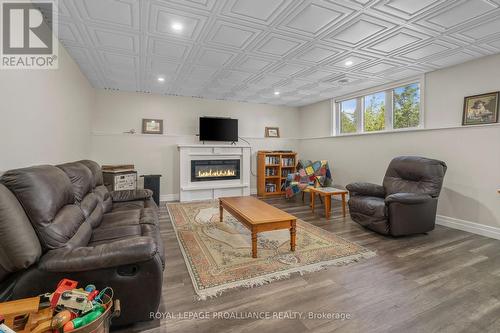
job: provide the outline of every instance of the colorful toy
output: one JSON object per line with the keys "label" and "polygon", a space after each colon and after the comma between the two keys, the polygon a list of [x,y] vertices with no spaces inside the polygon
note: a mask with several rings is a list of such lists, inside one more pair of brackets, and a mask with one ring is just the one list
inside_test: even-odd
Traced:
{"label": "colorful toy", "polygon": [[62,328],[67,323],[73,319],[76,318],[76,314],[68,310],[65,310],[58,313],[58,314],[53,317],[51,325],[53,329],[57,329],[58,330]]}
{"label": "colorful toy", "polygon": [[59,301],[60,297],[65,291],[72,290],[76,288],[78,284],[78,282],[72,280],[66,279],[62,279],[58,284],[56,290],[52,295],[51,300],[51,307],[54,309],[57,305]]}
{"label": "colorful toy", "polygon": [[81,317],[76,318],[68,322],[64,325],[63,330],[65,332],[69,332],[73,330],[86,325],[96,320],[99,316],[105,312],[105,307],[102,305],[97,305],[92,311]]}

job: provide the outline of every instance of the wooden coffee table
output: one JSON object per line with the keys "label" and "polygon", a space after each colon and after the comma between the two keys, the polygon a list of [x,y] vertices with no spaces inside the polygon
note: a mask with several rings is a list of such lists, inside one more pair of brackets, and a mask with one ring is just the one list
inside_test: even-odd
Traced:
{"label": "wooden coffee table", "polygon": [[339,189],[331,187],[320,187],[316,188],[310,188],[311,208],[314,213],[315,199],[315,195],[317,194],[321,197],[321,196],[325,197],[324,203],[325,207],[325,217],[328,218],[330,217],[331,207],[331,197],[334,195],[341,195],[342,199],[342,203],[343,217],[346,217],[346,196],[349,192],[347,190]]}
{"label": "wooden coffee table", "polygon": [[252,196],[245,196],[243,197],[227,197],[219,198],[220,222],[223,222],[223,211],[224,209],[251,231],[252,247],[252,257],[257,259],[257,233],[266,231],[270,231],[282,229],[290,229],[290,245],[291,251],[295,251],[296,239],[296,217],[266,203]]}

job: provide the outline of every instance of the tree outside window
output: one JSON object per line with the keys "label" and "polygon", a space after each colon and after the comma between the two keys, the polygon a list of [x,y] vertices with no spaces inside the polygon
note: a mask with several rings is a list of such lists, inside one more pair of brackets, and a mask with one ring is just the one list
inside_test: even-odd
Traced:
{"label": "tree outside window", "polygon": [[367,95],[361,96],[347,100],[341,101],[336,104],[338,112],[337,115],[339,120],[338,124],[337,133],[342,134],[362,133],[419,127],[421,123],[421,97],[420,84],[417,82],[395,88],[391,88]]}
{"label": "tree outside window", "polygon": [[386,111],[385,106],[385,92],[381,92],[370,95],[364,97],[365,104],[364,113],[364,132],[380,131],[385,129],[385,115]]}
{"label": "tree outside window", "polygon": [[341,102],[340,120],[341,126],[341,133],[353,133],[357,132],[357,127],[358,119],[356,111],[357,105],[357,99],[354,99]]}
{"label": "tree outside window", "polygon": [[417,83],[397,88],[393,90],[393,128],[396,129],[416,127],[420,125],[420,88],[418,83]]}

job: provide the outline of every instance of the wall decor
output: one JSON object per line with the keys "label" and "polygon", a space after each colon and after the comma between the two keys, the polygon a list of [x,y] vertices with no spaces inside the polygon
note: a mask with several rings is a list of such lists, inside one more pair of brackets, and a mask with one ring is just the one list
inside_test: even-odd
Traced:
{"label": "wall decor", "polygon": [[143,119],[142,122],[142,133],[145,134],[163,134],[163,120],[159,119]]}
{"label": "wall decor", "polygon": [[265,137],[275,138],[279,138],[280,136],[279,132],[279,128],[277,127],[265,127]]}
{"label": "wall decor", "polygon": [[465,97],[464,102],[464,107],[462,125],[475,125],[495,123],[498,122],[499,96],[500,92],[493,92],[491,93],[471,96]]}

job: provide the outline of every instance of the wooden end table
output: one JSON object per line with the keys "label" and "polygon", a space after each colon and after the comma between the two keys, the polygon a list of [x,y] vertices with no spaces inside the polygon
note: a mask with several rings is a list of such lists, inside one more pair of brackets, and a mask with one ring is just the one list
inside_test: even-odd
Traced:
{"label": "wooden end table", "polygon": [[251,231],[252,247],[252,257],[257,259],[257,233],[266,231],[270,231],[282,229],[290,229],[290,247],[291,251],[295,251],[296,241],[296,217],[266,203],[252,196],[245,196],[243,197],[227,197],[219,198],[220,222],[223,222],[223,209],[227,211],[246,227]]}
{"label": "wooden end table", "polygon": [[321,197],[325,197],[324,203],[325,207],[325,217],[330,219],[331,211],[331,199],[333,195],[341,195],[342,199],[342,203],[343,217],[346,217],[346,196],[349,192],[347,190],[339,189],[331,187],[318,187],[316,188],[310,188],[311,208],[313,213],[315,206],[315,194],[319,195],[321,199]]}

